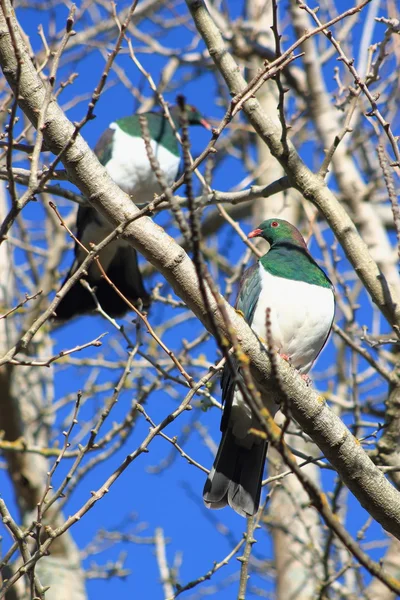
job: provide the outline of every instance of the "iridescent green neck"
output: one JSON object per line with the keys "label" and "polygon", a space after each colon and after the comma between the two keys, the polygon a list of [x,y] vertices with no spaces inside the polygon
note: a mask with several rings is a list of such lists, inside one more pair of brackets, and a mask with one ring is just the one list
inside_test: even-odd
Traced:
{"label": "iridescent green neck", "polygon": [[[179,148],[178,143],[169,121],[161,113],[146,113],[147,123],[151,139],[163,146],[173,154],[179,157]],[[122,118],[116,122],[122,131],[133,137],[142,137],[138,115],[133,115],[128,117]]]}
{"label": "iridescent green neck", "polygon": [[282,240],[273,244],[269,252],[259,259],[264,269],[273,275],[284,278],[316,285],[327,288],[332,288],[332,284],[328,278],[311,256],[306,248],[293,241],[287,240]]}

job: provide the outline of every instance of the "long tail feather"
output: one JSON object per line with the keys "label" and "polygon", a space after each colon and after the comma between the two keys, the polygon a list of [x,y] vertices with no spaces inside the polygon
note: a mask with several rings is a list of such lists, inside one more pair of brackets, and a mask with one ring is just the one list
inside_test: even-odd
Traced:
{"label": "long tail feather", "polygon": [[[136,253],[134,249],[126,246],[118,248],[107,270],[107,275],[115,285],[128,300],[135,304],[141,298],[144,308],[148,309],[150,302],[149,296],[144,287],[141,274],[138,266]],[[91,294],[78,281],[69,291],[59,304],[56,310],[56,320],[67,320],[75,316],[91,312],[95,309],[95,303]],[[110,317],[121,317],[129,310],[128,306],[112,287],[102,278],[95,279],[91,276],[84,276],[90,285],[96,288],[96,296],[101,306]],[[64,282],[72,275],[76,268],[75,263]]]}
{"label": "long tail feather", "polygon": [[212,509],[222,508],[228,504],[239,514],[245,517],[254,515],[257,511],[259,506],[262,479],[267,448],[266,441],[257,441],[249,448],[245,448],[237,443],[230,426],[224,432],[214,464],[208,477],[203,492],[203,498],[206,506]]}

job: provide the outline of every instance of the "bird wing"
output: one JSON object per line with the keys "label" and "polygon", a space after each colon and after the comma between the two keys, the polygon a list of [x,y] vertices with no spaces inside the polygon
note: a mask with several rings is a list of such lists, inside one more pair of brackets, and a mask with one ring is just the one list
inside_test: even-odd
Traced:
{"label": "bird wing", "polygon": [[95,211],[91,206],[87,205],[79,205],[77,214],[76,227],[76,236],[80,241],[83,236],[84,230],[87,225],[94,217]]}
{"label": "bird wing", "polygon": [[94,149],[94,152],[98,158],[101,164],[105,166],[109,161],[111,159],[112,153],[114,130],[115,129],[107,128],[100,137]]}
{"label": "bird wing", "polygon": [[[240,281],[238,294],[236,299],[235,308],[243,313],[244,319],[251,325],[259,296],[261,292],[261,280],[259,274],[259,264],[257,263],[245,271]],[[224,406],[224,410],[221,422],[221,431],[225,431],[229,421],[230,413],[235,387],[236,380],[239,375],[237,372],[233,373],[228,363],[226,363],[223,370],[221,379],[222,399]]]}
{"label": "bird wing", "polygon": [[252,323],[257,302],[261,292],[261,279],[259,273],[259,264],[257,263],[246,270],[241,278],[235,308],[243,313],[244,318],[248,324]]}
{"label": "bird wing", "polygon": [[[89,205],[79,205],[77,214],[76,227],[76,236],[79,241],[84,245],[88,242],[85,239],[87,233],[85,230],[92,224],[96,224],[97,227],[100,228],[104,227],[103,222],[100,215],[94,208]],[[83,251],[79,244],[75,241],[75,250],[74,248],[75,257],[78,257]],[[108,234],[106,229],[104,232],[104,237]]]}

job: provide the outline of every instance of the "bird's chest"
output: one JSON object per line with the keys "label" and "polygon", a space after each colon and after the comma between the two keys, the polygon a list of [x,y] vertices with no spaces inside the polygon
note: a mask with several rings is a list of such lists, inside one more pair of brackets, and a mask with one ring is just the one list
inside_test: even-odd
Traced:
{"label": "bird's chest", "polygon": [[261,292],[256,307],[252,323],[252,327],[257,334],[266,340],[268,339],[266,321],[268,307],[270,316],[270,332],[275,349],[280,353],[289,356],[292,365],[304,373],[308,372],[324,344],[331,327],[334,311],[334,297],[331,289],[299,281],[295,281],[271,275],[260,264]]}
{"label": "bird's chest", "polygon": [[[159,194],[162,190],[152,169],[143,140],[139,137],[129,135],[116,126],[114,133],[112,155],[106,166],[107,170],[114,181],[127,193],[136,195],[135,202],[147,202],[152,200],[155,193]],[[164,174],[169,186],[175,181],[179,170],[180,157],[170,151],[161,144],[151,141],[152,150]]]}

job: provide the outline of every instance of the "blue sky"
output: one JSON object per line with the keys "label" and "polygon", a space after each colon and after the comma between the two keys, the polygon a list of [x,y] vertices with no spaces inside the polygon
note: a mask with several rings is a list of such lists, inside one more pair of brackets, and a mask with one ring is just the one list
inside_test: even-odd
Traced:
{"label": "blue sky", "polygon": [[[150,452],[139,457],[117,481],[110,491],[71,531],[80,548],[86,548],[99,529],[120,530],[144,537],[153,536],[156,527],[161,527],[168,541],[167,555],[170,566],[180,557],[179,582],[184,585],[211,570],[214,561],[221,561],[242,537],[246,522],[230,510],[207,512],[201,498],[205,475],[178,455],[168,469],[155,475],[148,468],[158,464],[174,450],[164,439],[156,438],[150,446]],[[127,578],[108,581],[95,580],[87,582],[89,597],[101,600],[109,597],[111,593],[121,598],[137,597],[157,600],[163,598],[153,545],[121,543],[101,554],[89,558],[84,563],[87,568],[93,560],[101,564],[116,559],[121,551],[128,552],[123,566],[132,572]],[[104,65],[104,57],[97,51],[92,51],[74,65],[61,66],[58,82],[65,80],[72,70],[79,70],[79,78],[61,94],[60,103],[65,106],[77,95],[84,98],[66,113],[72,121],[81,119],[87,110],[88,97],[99,81]],[[130,92],[111,74],[109,82],[118,82],[103,93],[96,107],[96,119],[88,123],[82,133],[92,148],[111,120],[130,114],[138,106]],[[65,516],[75,513],[88,498],[91,490],[98,489],[129,452],[133,451],[147,435],[149,426],[143,418],[139,418],[136,426],[123,448],[89,474],[73,494],[65,510]],[[108,330],[102,351],[105,358],[116,358],[115,342],[117,334],[99,317],[82,317],[54,333],[54,352],[83,343]],[[208,117],[219,119],[223,114],[222,108],[215,103],[215,79],[205,71],[201,77],[187,82],[181,92]],[[219,415],[216,409],[204,412],[197,408],[183,416],[166,429],[167,436],[182,438],[185,426],[196,417],[208,430],[215,441],[219,441]],[[86,384],[87,372],[84,368],[76,369],[55,365],[55,399],[77,391]],[[173,410],[186,392],[183,386],[177,386],[175,399],[163,389],[152,395],[146,408],[156,424]],[[213,187],[220,190],[228,190],[239,182],[246,173],[239,160],[227,158],[214,174]],[[37,32],[39,22],[47,32],[50,14],[33,10],[20,10],[18,16],[35,50],[41,47]],[[224,226],[215,241],[217,249],[234,264],[239,261],[246,249],[230,228]],[[164,341],[177,353],[182,347],[182,336],[193,341],[202,329],[194,318],[165,334]],[[211,467],[212,456],[197,432],[193,431],[184,445],[185,451],[204,466]],[[321,374],[332,362],[334,349],[332,340],[318,363],[315,379],[320,390],[326,389],[329,381]],[[124,68],[133,85],[143,86],[144,96],[150,91],[127,54],[118,57],[117,63]],[[365,523],[368,514],[352,499],[348,524],[353,535]],[[254,555],[273,559],[270,539],[262,530],[258,530]],[[133,398],[129,390],[123,393],[105,430],[124,416]],[[151,54],[138,54],[144,66],[155,78],[166,60]],[[191,128],[193,154],[198,154],[210,138],[208,133],[200,128]],[[108,398],[109,392],[86,404],[81,413],[78,428],[91,418],[97,406]],[[152,325],[158,325],[172,315],[171,309],[156,305],[151,314]],[[238,571],[239,563],[234,559],[215,576],[215,582],[225,581]],[[190,36],[185,33],[178,40],[175,28],[162,42],[172,48],[189,42]],[[213,362],[217,356],[213,342],[207,341],[196,349],[197,356],[203,354]],[[301,148],[302,158],[310,165],[315,164],[316,145],[311,142]],[[24,216],[36,222],[44,217],[40,202],[28,206]],[[104,369],[98,376],[98,382],[117,381],[122,371]],[[235,597],[237,586],[233,583],[211,596],[226,600]],[[368,300],[364,295],[360,322],[370,324],[372,316]],[[4,498],[12,504],[10,486],[3,471],[0,476]],[[61,4],[55,11],[56,21],[60,28],[68,12]],[[267,590],[272,590],[272,582],[255,576],[251,583]],[[64,463],[57,472],[54,482],[61,481],[69,464]],[[380,537],[380,528],[374,524],[367,532],[369,537]],[[157,273],[146,282],[149,289],[162,279]],[[139,28],[151,34],[156,26],[147,21]],[[78,357],[98,356],[98,350],[88,349]],[[332,478],[332,473],[323,471],[322,478],[327,487]],[[203,585],[181,597],[196,598]],[[59,411],[59,421],[70,415],[70,408]],[[161,224],[167,223],[168,216],[160,214],[155,220]],[[74,26],[78,32],[84,29],[87,23],[78,21]],[[240,14],[241,3],[233,2],[232,11]],[[314,241],[310,247],[317,258],[321,255]],[[349,272],[350,267],[344,259],[340,268],[342,272]],[[206,372],[206,368],[198,368],[193,373],[198,378]],[[382,554],[382,548],[370,552],[375,560]],[[66,270],[72,259],[72,252],[61,266]],[[257,223],[241,222],[246,232]],[[70,205],[59,199],[58,204],[63,212]],[[338,10],[348,7],[346,2],[338,2]],[[174,102],[174,93],[166,93],[166,99]],[[134,334],[134,326],[127,320],[127,329]],[[332,71],[335,62],[333,58],[326,67]],[[218,383],[212,393],[219,396]],[[360,28],[355,27],[355,37],[359,36]],[[327,77],[333,89],[336,82]],[[224,288],[223,277],[217,282]],[[204,587],[213,586],[214,578]],[[118,10],[127,4],[120,3]],[[17,254],[17,261],[24,257]],[[249,599],[256,596],[250,592]]]}

